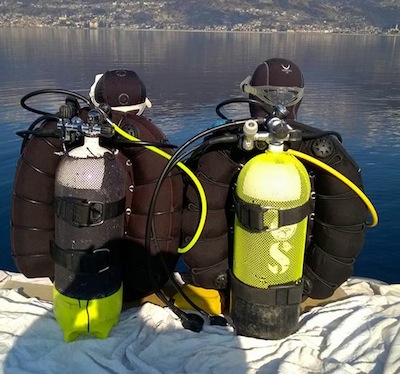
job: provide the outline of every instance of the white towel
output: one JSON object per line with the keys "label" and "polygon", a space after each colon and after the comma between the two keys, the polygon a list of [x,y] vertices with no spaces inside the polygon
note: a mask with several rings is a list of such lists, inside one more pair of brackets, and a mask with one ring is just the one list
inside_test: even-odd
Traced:
{"label": "white towel", "polygon": [[273,341],[237,336],[233,328],[205,325],[203,331],[196,333],[184,329],[179,320],[170,310],[148,303],[142,306],[124,311],[117,326],[113,328],[108,339],[100,340],[86,335],[71,343],[64,343],[62,333],[53,315],[52,304],[23,296],[12,290],[0,289],[0,371],[7,373],[141,373],[145,374],[160,373],[224,373],[341,373],[400,373],[400,285],[386,285],[368,280],[351,279],[342,286],[350,296],[344,300],[333,302],[322,307],[316,307],[301,316],[298,331],[285,339]]}

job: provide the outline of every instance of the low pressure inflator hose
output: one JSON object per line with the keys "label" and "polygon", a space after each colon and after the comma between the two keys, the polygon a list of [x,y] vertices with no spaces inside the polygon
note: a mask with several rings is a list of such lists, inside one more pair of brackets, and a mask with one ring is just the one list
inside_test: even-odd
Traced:
{"label": "low pressure inflator hose", "polygon": [[[194,235],[190,241],[186,246],[182,248],[178,248],[178,253],[186,253],[195,245],[199,238],[201,234],[205,224],[207,213],[207,204],[206,195],[204,189],[199,180],[189,168],[181,162],[177,162],[177,166],[187,174],[193,182],[197,189],[199,193],[201,205],[201,212],[198,226],[196,231]],[[125,138],[133,142],[137,142],[142,140],[129,134],[123,130],[114,123],[110,122],[116,132]],[[166,152],[156,147],[148,145],[146,148],[167,159],[168,161],[172,156]]]}
{"label": "low pressure inflator hose", "polygon": [[298,151],[292,149],[288,149],[287,152],[293,155],[298,158],[300,158],[312,163],[328,172],[337,178],[345,184],[357,194],[367,207],[372,217],[372,222],[368,222],[365,224],[369,227],[375,227],[378,223],[378,215],[376,210],[372,203],[362,190],[346,177],[335,169],[313,157]]}

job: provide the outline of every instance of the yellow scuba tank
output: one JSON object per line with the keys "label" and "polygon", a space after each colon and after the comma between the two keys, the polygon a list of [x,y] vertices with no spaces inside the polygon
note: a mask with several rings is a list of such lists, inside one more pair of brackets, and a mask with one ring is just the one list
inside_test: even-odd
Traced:
{"label": "yellow scuba tank", "polygon": [[[266,152],[255,156],[246,163],[238,175],[235,197],[235,208],[236,212],[234,229],[233,262],[231,272],[231,289],[230,312],[238,334],[265,339],[282,339],[294,331],[298,323],[303,288],[302,283],[303,265],[308,217],[311,208],[310,203],[311,188],[308,174],[302,163],[283,150],[283,142],[271,143]],[[289,134],[284,132],[284,138]]]}
{"label": "yellow scuba tank", "polygon": [[[66,128],[84,132],[84,144],[66,153],[61,160],[56,171],[55,186],[55,238],[51,250],[52,257],[55,263],[55,277],[53,291],[54,314],[63,331],[65,340],[72,341],[82,334],[91,334],[99,338],[106,338],[112,327],[117,323],[122,307],[121,267],[118,257],[118,242],[124,235],[125,185],[125,173],[111,152],[99,145],[99,137],[102,130],[98,125],[98,111],[89,111],[89,126],[76,117]],[[61,123],[60,128],[65,129],[65,123]]]}

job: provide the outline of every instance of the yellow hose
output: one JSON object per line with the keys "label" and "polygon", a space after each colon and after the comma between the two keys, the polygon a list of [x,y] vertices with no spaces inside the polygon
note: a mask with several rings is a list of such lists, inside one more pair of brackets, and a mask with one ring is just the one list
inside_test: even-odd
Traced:
{"label": "yellow hose", "polygon": [[[178,248],[178,252],[182,254],[188,252],[195,244],[199,238],[204,227],[206,219],[207,213],[207,204],[206,195],[202,185],[199,180],[190,169],[186,167],[183,163],[179,162],[176,164],[180,168],[189,176],[195,185],[199,193],[201,204],[201,213],[199,223],[196,231],[193,237],[189,243],[183,248]],[[129,134],[116,125],[117,124],[111,123],[115,131],[125,138],[133,142],[142,140]],[[154,146],[144,146],[148,149],[169,160],[172,156],[166,152]]]}
{"label": "yellow hose", "polygon": [[377,212],[375,208],[369,199],[362,190],[358,187],[346,177],[342,174],[333,168],[322,162],[308,155],[298,151],[289,148],[287,152],[299,158],[301,158],[314,164],[330,173],[340,180],[354,191],[362,200],[369,210],[372,217],[372,222],[366,225],[370,227],[375,227],[378,223],[378,216]]}

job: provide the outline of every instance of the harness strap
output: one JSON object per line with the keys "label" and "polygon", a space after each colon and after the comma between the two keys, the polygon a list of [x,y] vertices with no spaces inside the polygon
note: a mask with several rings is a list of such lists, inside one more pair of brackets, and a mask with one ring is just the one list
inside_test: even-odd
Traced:
{"label": "harness strap", "polygon": [[55,197],[55,210],[58,218],[68,222],[74,226],[80,227],[84,227],[100,225],[105,221],[116,217],[123,213],[125,209],[125,198],[115,202],[107,203],[96,201],[89,201],[85,199],[66,197]]}
{"label": "harness strap", "polygon": [[256,204],[249,203],[242,200],[235,192],[234,197],[235,210],[238,218],[242,225],[252,232],[260,232],[272,229],[269,227],[264,225],[264,214],[271,210],[277,211],[278,219],[277,228],[284,226],[291,225],[299,222],[312,213],[312,199],[308,199],[308,201],[302,205],[294,208],[286,209],[279,209],[275,207],[267,207]]}
{"label": "harness strap", "polygon": [[96,274],[108,270],[116,261],[116,254],[115,254],[107,248],[102,248],[85,250],[67,249],[59,248],[52,240],[50,248],[50,254],[55,263],[68,270],[76,274]]}

